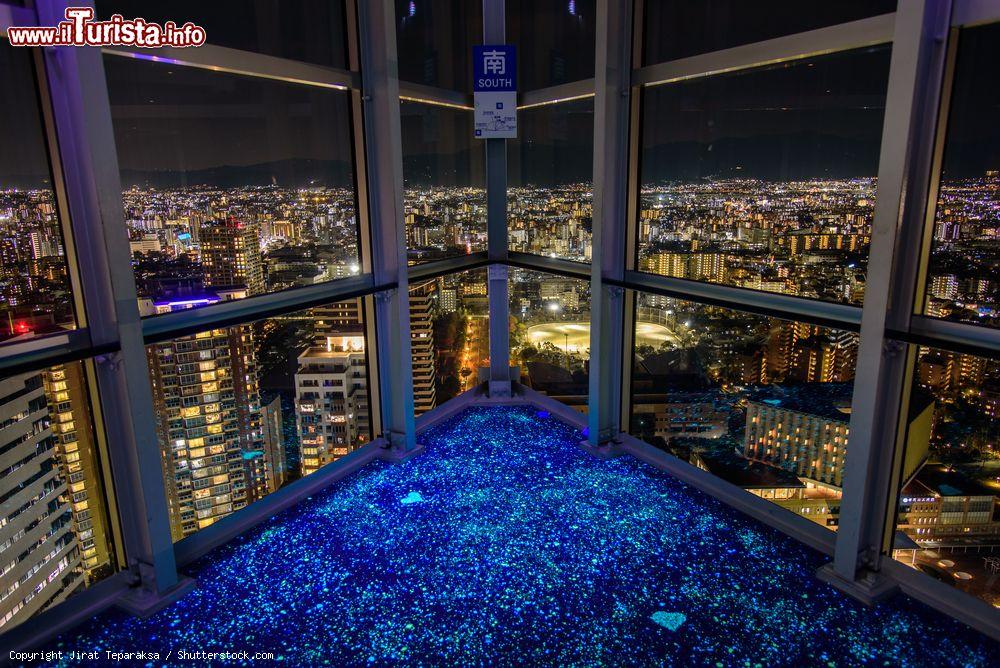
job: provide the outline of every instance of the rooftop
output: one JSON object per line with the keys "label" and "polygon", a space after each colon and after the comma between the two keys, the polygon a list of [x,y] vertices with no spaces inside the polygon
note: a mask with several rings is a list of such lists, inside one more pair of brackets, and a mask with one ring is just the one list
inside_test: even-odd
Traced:
{"label": "rooftop", "polygon": [[988,639],[903,596],[869,609],[814,578],[823,557],[773,529],[761,525],[633,456],[601,461],[578,448],[581,432],[532,407],[475,406],[431,428],[422,438],[427,451],[403,464],[374,463],[199,560],[188,571],[198,582],[197,590],[146,620],[115,612],[101,615],[53,645],[62,650],[139,648],[163,652],[180,647],[207,651],[270,650],[287,665],[530,663],[552,665],[613,663],[699,665],[853,665],[870,662],[891,665],[952,665],[956,656],[969,666],[987,666],[1000,648]]}
{"label": "rooftop", "polygon": [[804,488],[805,484],[792,472],[765,463],[753,461],[730,451],[715,450],[711,452],[698,452],[697,456],[708,471],[734,484],[747,489]]}
{"label": "rooftop", "polygon": [[849,422],[853,383],[804,383],[779,386],[764,386],[754,391],[751,396],[753,402],[769,405],[778,408],[845,422]]}
{"label": "rooftop", "polygon": [[993,487],[942,464],[926,464],[916,476],[903,490],[903,494],[909,496],[922,496],[928,492],[938,496],[948,497],[963,496],[978,496],[983,497],[1000,496],[1000,488]]}

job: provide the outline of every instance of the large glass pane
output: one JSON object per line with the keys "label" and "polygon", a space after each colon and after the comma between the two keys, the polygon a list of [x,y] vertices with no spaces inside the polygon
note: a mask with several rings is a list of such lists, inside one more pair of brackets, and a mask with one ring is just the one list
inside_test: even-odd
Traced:
{"label": "large glass pane", "polygon": [[56,207],[31,54],[30,50],[11,47],[0,39],[0,79],[4,87],[4,101],[0,106],[0,245],[0,340],[49,328],[54,324],[61,328],[75,328],[74,310],[61,225]]}
{"label": "large glass pane", "polygon": [[636,297],[636,309],[630,433],[694,465],[830,529],[837,528],[859,337],[853,333],[755,315],[640,292]]}
{"label": "large glass pane", "polygon": [[486,208],[483,142],[473,139],[471,112],[426,104],[401,102],[405,218],[408,254],[410,264],[486,250]]}
{"label": "large glass pane", "polygon": [[639,249],[639,269],[647,272],[838,302],[862,303],[863,298],[889,62],[889,47],[878,47],[655,87],[645,90],[643,100]]}
{"label": "large glass pane", "polygon": [[[97,437],[95,412],[90,393],[94,375],[91,360],[67,362],[48,368],[0,378],[0,634],[112,574],[119,568],[119,555],[113,544],[114,534],[107,495],[110,491],[107,456]],[[32,335],[20,335],[19,341]]]}
{"label": "large glass pane", "polygon": [[922,347],[912,352],[916,355],[915,372],[906,415],[907,425],[903,447],[897,522],[891,550],[894,557],[920,571],[1000,607],[1000,421],[1000,361],[938,349]]}
{"label": "large glass pane", "polygon": [[486,270],[472,270],[410,284],[410,318],[415,410],[417,415],[426,412],[480,383],[480,370],[489,366],[489,316]]}
{"label": "large glass pane", "polygon": [[750,2],[735,0],[647,0],[644,4],[644,33],[643,64],[647,65],[728,48],[870,17],[895,11],[896,0],[840,0],[829,2],[804,4],[795,0],[770,0]]}
{"label": "large glass pane", "polygon": [[508,143],[508,212],[509,246],[511,250],[545,255],[589,263],[591,256],[593,153],[593,99],[583,100],[528,109],[519,113],[519,137]]}
{"label": "large glass pane", "polygon": [[509,0],[506,4],[507,41],[518,48],[518,86],[521,91],[529,91],[593,77],[595,64],[595,38],[596,0]]}
{"label": "large glass pane", "polygon": [[520,381],[527,386],[554,397],[578,410],[586,412],[589,389],[590,340],[590,284],[586,281],[511,267],[509,276],[510,326],[510,354],[511,364],[520,368]]}
{"label": "large glass pane", "polygon": [[[146,346],[158,438],[162,453],[172,535],[175,541],[197,532],[285,485],[344,456],[372,438],[363,299],[353,299],[249,324],[214,329]],[[190,300],[141,300],[142,315],[191,308]]]}
{"label": "large glass pane", "polygon": [[193,296],[232,299],[340,278],[359,271],[350,119],[347,92],[277,82],[107,55],[105,61],[128,229],[139,296],[175,301]]}
{"label": "large glass pane", "polygon": [[126,19],[140,18],[160,24],[173,20],[180,27],[189,21],[204,28],[207,36],[206,43],[340,68],[347,68],[347,47],[345,5],[344,0],[296,0],[292,2],[277,0],[173,0],[168,3],[157,3],[146,0],[98,0],[96,4],[98,17],[104,21],[115,13]]}
{"label": "large glass pane", "polygon": [[471,91],[472,83],[471,47],[482,43],[482,3],[462,0],[395,0],[396,34],[399,74],[400,80],[452,90]]}
{"label": "large glass pane", "polygon": [[1000,285],[996,271],[1000,264],[1000,130],[996,114],[1000,106],[1000,90],[996,85],[995,64],[1000,56],[1000,23],[986,26],[961,30],[959,37],[958,53],[947,127],[939,194],[934,223],[925,312],[929,315],[994,327],[1000,326]]}

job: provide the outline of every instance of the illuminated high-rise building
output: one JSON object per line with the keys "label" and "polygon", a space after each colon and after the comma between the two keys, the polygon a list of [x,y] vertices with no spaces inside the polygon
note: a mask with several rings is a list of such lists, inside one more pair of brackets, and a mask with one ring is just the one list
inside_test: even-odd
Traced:
{"label": "illuminated high-rise building", "polygon": [[958,280],[956,276],[952,274],[942,274],[932,276],[930,282],[930,293],[932,297],[945,300],[954,300],[958,295]]}
{"label": "illuminated high-rise building", "polygon": [[798,334],[807,333],[803,337],[796,341],[792,349],[792,366],[790,370],[790,377],[801,382],[813,383],[847,382],[854,378],[857,355],[858,340],[855,334],[842,330],[834,330],[798,324],[796,330]]}
{"label": "illuminated high-rise building", "polygon": [[295,381],[296,420],[301,452],[301,475],[305,476],[347,454],[370,438],[370,430],[365,343],[364,334],[359,331],[353,334],[327,334],[322,344],[309,347],[299,355]]}
{"label": "illuminated high-rise building", "polygon": [[260,236],[259,225],[255,222],[244,222],[232,217],[226,217],[201,226],[199,234],[201,258],[201,263],[204,273],[204,284],[206,288],[224,288],[236,286],[245,286],[248,295],[262,294],[265,290],[264,273],[260,247]]}
{"label": "illuminated high-rise building", "polygon": [[419,415],[436,407],[436,390],[435,357],[432,308],[436,286],[434,280],[410,288],[411,354],[413,362],[413,385],[415,414]]}
{"label": "illuminated high-rise building", "polygon": [[[175,540],[191,534],[246,506],[251,499],[245,455],[251,458],[255,452],[262,451],[257,367],[252,325],[242,325],[206,331],[147,346],[147,352],[157,431],[161,448],[172,534]],[[157,310],[170,309],[172,304],[159,302]]]}
{"label": "illuminated high-rise building", "polygon": [[703,280],[722,283],[727,282],[727,270],[725,260],[725,256],[719,253],[695,253],[690,257],[688,277],[698,280]]}
{"label": "illuminated high-rise building", "polygon": [[363,317],[363,304],[361,298],[354,298],[310,309],[310,315],[313,320],[313,332],[316,345],[325,346],[326,335],[340,333],[356,333],[362,331]]}
{"label": "illuminated high-rise building", "polygon": [[109,534],[106,503],[103,492],[93,418],[88,395],[86,374],[83,362],[70,362],[48,368],[42,373],[51,419],[51,427],[56,443],[55,448],[62,473],[68,485],[68,498],[79,543],[81,566],[92,580],[102,576],[111,559],[110,549],[107,540]]}
{"label": "illuminated high-rise building", "polygon": [[3,556],[2,575],[3,588],[0,599],[0,632],[4,632],[36,613],[63,600],[85,583],[68,483],[61,470],[42,372],[33,372],[0,379],[0,448],[5,461],[13,463],[0,473],[0,507],[5,510],[0,522],[0,552]]}

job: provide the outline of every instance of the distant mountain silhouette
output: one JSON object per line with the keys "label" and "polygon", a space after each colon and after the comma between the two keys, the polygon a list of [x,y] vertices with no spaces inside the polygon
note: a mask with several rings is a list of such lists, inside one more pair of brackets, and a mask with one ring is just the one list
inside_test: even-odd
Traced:
{"label": "distant mountain silhouette", "polygon": [[485,167],[484,154],[477,150],[467,149],[443,154],[431,153],[418,153],[404,152],[403,159],[404,180],[407,186],[465,186],[475,184],[481,186],[485,183]]}
{"label": "distant mountain silhouette", "polygon": [[227,165],[205,169],[182,171],[122,169],[121,174],[123,188],[149,186],[159,188],[178,188],[188,186],[207,185],[225,188],[244,186],[254,186],[275,185],[294,188],[312,185],[337,187],[351,185],[352,166],[346,161],[333,161],[306,159],[289,159],[243,166]]}
{"label": "distant mountain silhouette", "polygon": [[0,190],[11,189],[28,190],[52,189],[51,182],[47,175],[37,174],[29,174],[21,173],[19,174],[4,174],[0,175]]}
{"label": "distant mountain silhouette", "polygon": [[743,177],[772,181],[789,181],[812,178],[843,178],[877,176],[879,144],[875,141],[816,133],[796,133],[788,135],[763,135],[729,138],[710,143],[691,141],[660,144],[643,150],[642,178],[644,182],[673,181],[699,181],[710,177],[725,178]]}
{"label": "distant mountain silhouette", "polygon": [[[739,177],[776,181],[816,178],[842,178],[876,176],[879,142],[817,133],[799,133],[792,135],[771,135],[723,139],[710,144],[696,141],[665,143],[643,149],[643,182],[672,181],[684,182]],[[314,185],[343,186],[350,184],[352,167],[347,161],[290,159],[243,166],[229,165],[189,171],[122,169],[122,187],[175,188],[202,184],[226,188],[247,185],[276,185],[293,188]],[[525,162],[513,147],[508,153],[511,186],[526,184],[544,186],[591,181],[593,156],[587,139],[581,136],[578,143],[556,145],[535,141]],[[473,181],[472,173],[483,174],[485,165],[469,170],[482,160],[480,152],[472,149],[448,154],[421,153],[403,155],[404,170],[407,186],[435,185],[440,186],[465,185]],[[991,138],[985,138],[986,151],[972,142],[954,142],[948,146],[945,180],[982,176],[987,169],[997,169]],[[0,176],[0,188],[32,189],[52,187],[47,178],[40,174],[19,173]]]}

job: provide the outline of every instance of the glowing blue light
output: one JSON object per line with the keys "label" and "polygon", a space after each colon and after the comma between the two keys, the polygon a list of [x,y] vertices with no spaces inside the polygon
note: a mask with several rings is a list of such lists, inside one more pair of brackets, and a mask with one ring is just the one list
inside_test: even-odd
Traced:
{"label": "glowing blue light", "polygon": [[406,505],[420,503],[424,501],[423,497],[420,493],[415,491],[411,491],[404,497],[400,499],[400,503]]}
{"label": "glowing blue light", "polygon": [[[186,569],[199,582],[196,590],[145,620],[109,611],[64,636],[49,649],[105,651],[132,648],[161,652],[158,667],[169,650],[274,652],[278,663],[289,666],[422,665],[685,665],[764,666],[943,665],[988,666],[1000,652],[998,644],[902,595],[870,609],[817,580],[815,570],[826,560],[819,554],[632,457],[601,461],[578,448],[582,433],[556,419],[540,420],[535,408],[481,406],[453,417],[420,435],[427,452],[401,465],[377,461],[223,546]],[[403,510],[401,499],[429,499]]]}
{"label": "glowing blue light", "polygon": [[202,305],[218,303],[219,299],[217,298],[194,298],[190,299],[186,299],[154,302],[154,306],[165,306],[169,307]]}
{"label": "glowing blue light", "polygon": [[657,611],[651,615],[651,619],[656,623],[672,631],[676,631],[686,621],[686,617],[683,613],[663,611]]}

